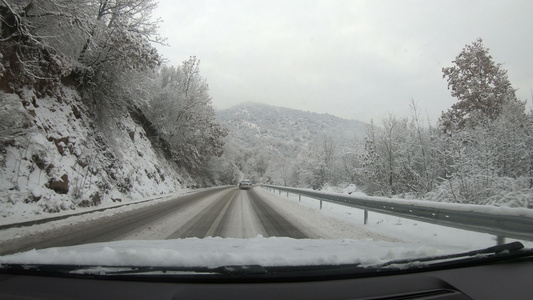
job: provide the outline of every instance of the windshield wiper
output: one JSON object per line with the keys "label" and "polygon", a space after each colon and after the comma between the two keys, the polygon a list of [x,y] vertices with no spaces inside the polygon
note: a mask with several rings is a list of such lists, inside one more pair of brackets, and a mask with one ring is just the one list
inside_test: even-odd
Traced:
{"label": "windshield wiper", "polygon": [[487,261],[524,257],[533,255],[533,249],[526,249],[522,243],[518,242],[513,242],[507,244],[499,245],[482,249],[465,252],[446,255],[434,256],[406,259],[392,260],[382,264],[370,266],[373,268],[382,268],[394,266],[400,268],[403,266],[408,266],[417,267],[416,263],[420,263],[420,266],[438,266],[462,263],[466,262]]}
{"label": "windshield wiper", "polygon": [[141,274],[154,275],[167,274],[171,275],[188,274],[201,274],[206,275],[211,274],[232,275],[263,274],[267,272],[264,267],[257,265],[232,265],[216,267],[196,267],[174,266],[124,266],[70,265],[48,264],[0,264],[0,272],[3,271],[7,273],[16,274],[62,275],[72,274],[77,275],[94,275],[98,276],[102,275],[106,276],[121,275],[137,275]]}
{"label": "windshield wiper", "polygon": [[180,272],[195,272],[198,274],[215,274],[225,276],[245,278],[283,277],[296,276],[304,276],[352,274],[365,274],[376,272],[437,267],[446,267],[463,266],[473,264],[481,264],[518,258],[522,257],[533,256],[533,249],[526,249],[522,243],[518,242],[510,243],[466,252],[435,256],[423,257],[406,259],[392,260],[382,264],[364,266],[360,263],[336,265],[269,266],[253,265],[229,266],[223,266],[215,268],[198,267],[192,268],[170,267],[137,267],[130,270],[113,272],[109,275],[144,274],[162,272],[170,274],[176,274]]}
{"label": "windshield wiper", "polygon": [[[124,275],[129,274],[133,275],[144,274],[152,274],[157,275],[162,273],[170,275],[191,274],[200,274],[205,275],[214,274],[243,276],[264,274],[268,272],[262,265],[228,265],[226,266],[212,267],[177,267],[173,266],[149,267],[142,266],[124,267],[120,267],[114,270],[112,266],[108,272],[105,272],[106,275]],[[102,267],[97,268],[92,268],[96,271]],[[89,269],[84,269],[88,271]]]}

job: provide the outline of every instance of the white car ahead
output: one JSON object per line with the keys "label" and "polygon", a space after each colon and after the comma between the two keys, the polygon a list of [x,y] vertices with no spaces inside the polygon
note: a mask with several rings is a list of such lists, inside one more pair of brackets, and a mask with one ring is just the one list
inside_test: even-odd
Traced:
{"label": "white car ahead", "polygon": [[252,182],[250,180],[244,179],[239,182],[239,188],[242,189],[248,189],[252,188]]}

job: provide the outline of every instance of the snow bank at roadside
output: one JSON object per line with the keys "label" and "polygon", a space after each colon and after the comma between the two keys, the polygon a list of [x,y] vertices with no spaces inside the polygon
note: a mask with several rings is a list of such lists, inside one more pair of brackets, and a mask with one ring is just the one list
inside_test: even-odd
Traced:
{"label": "snow bank at roadside", "polygon": [[322,188],[321,191],[324,192],[336,193],[349,195],[360,196],[366,196],[366,194],[354,184],[353,183],[351,184],[345,183],[337,186],[327,185]]}
{"label": "snow bank at roadside", "polygon": [[[372,212],[368,212],[368,224],[364,226],[364,210],[323,201],[321,210],[319,200],[293,194],[270,192],[265,188],[261,192],[271,194],[272,198],[276,198],[279,205],[296,215],[309,214],[308,209],[313,209],[322,216],[333,218],[341,222],[343,230],[350,229],[349,235],[363,230],[374,234],[367,234],[367,236],[386,236],[396,241],[400,241],[422,245],[431,245],[435,247],[459,247],[465,250],[471,250],[494,246],[496,242],[496,237],[492,235],[453,228]],[[323,222],[321,217],[312,217],[315,226],[325,232],[339,230],[327,224],[335,222]],[[486,210],[494,209],[514,215],[524,213],[523,210],[532,211],[527,209],[499,207],[493,207]],[[533,247],[533,241],[520,241],[527,247]],[[428,201],[422,201],[437,205],[460,205],[448,203],[436,203]],[[506,239],[510,242],[515,240]],[[407,202],[412,200],[401,200]]]}

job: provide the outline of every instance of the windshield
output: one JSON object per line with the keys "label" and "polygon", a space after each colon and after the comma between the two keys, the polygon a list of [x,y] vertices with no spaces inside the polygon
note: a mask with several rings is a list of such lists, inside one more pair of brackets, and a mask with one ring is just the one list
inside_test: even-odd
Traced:
{"label": "windshield", "polygon": [[72,272],[97,272],[140,270],[184,272],[207,272],[212,269],[262,274],[266,267],[303,266],[321,270],[320,266],[347,266],[409,269],[441,260],[515,253],[520,246],[479,252],[470,252],[519,240],[527,249],[533,245],[533,115],[531,105],[533,43],[527,38],[531,33],[533,4],[520,1],[409,1],[233,1],[107,0],[85,1],[49,0],[1,0],[0,13],[0,267],[23,265],[69,265]]}

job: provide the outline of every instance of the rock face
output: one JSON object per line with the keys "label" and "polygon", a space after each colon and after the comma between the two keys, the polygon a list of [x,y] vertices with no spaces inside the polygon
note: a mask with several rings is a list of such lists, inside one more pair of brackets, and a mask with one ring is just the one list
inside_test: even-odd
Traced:
{"label": "rock face", "polygon": [[49,183],[48,187],[56,192],[56,193],[61,194],[67,194],[69,190],[69,183],[68,176],[69,175],[65,174],[61,176],[60,180],[51,180]]}
{"label": "rock face", "polygon": [[50,140],[52,140],[56,146],[59,154],[63,155],[63,154],[65,151],[66,145],[68,145],[69,141],[69,137],[63,137],[56,139],[50,138]]}
{"label": "rock face", "polygon": [[146,136],[143,126],[135,122],[126,110],[120,111],[104,123],[100,119],[96,122],[93,114],[74,89],[63,87],[60,95],[39,96],[32,90],[24,90],[14,94],[0,92],[0,196],[0,218],[23,213],[28,215],[46,212],[55,212],[74,209],[81,206],[95,206],[116,201],[126,202],[158,194],[175,192],[184,186],[194,184],[190,178],[180,174],[174,164],[166,160],[159,150],[153,146]]}

